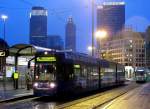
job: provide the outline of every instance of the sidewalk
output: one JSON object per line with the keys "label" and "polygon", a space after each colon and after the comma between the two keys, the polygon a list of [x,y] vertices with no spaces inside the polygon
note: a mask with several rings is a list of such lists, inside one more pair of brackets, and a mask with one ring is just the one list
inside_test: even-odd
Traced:
{"label": "sidewalk", "polygon": [[13,82],[6,82],[4,85],[4,82],[0,81],[0,101],[7,100],[7,99],[11,99],[24,96],[33,95],[33,90],[31,89],[32,90],[28,90],[24,87],[26,86],[21,84],[20,86],[19,84],[19,89],[14,89],[13,86]]}

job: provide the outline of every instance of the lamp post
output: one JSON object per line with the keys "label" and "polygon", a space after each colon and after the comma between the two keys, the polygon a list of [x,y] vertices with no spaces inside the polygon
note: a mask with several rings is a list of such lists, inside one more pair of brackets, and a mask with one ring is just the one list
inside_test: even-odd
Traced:
{"label": "lamp post", "polygon": [[[8,18],[9,17],[5,15],[1,15],[1,19],[3,20],[3,39],[5,43],[6,41],[5,42],[6,35],[6,21]],[[6,56],[5,59],[4,57],[5,61],[3,72],[3,84],[4,92],[6,89],[6,82],[5,84],[6,80],[5,82],[6,76]],[[4,44],[5,56],[6,54],[6,45]],[[4,94],[4,96],[5,96],[5,95]]]}
{"label": "lamp post", "polygon": [[92,12],[91,10],[92,14],[92,56],[94,56],[94,8],[95,0],[92,0]]}
{"label": "lamp post", "polygon": [[101,48],[100,50],[101,46],[100,48],[101,40],[102,39],[103,39],[107,37],[107,32],[104,30],[100,30],[96,32],[95,35],[96,39],[99,39],[98,43],[99,41],[99,53],[101,57]]}

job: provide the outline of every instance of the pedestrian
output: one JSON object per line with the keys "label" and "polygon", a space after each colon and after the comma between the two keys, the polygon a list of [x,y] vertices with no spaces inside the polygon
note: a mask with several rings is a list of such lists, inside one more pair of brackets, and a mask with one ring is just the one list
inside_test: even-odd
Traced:
{"label": "pedestrian", "polygon": [[27,72],[25,76],[26,80],[27,90],[30,90],[31,85],[30,87],[31,83],[31,77],[29,71],[28,74]]}
{"label": "pedestrian", "polygon": [[14,83],[14,89],[18,89],[18,85],[19,73],[17,69],[14,73],[13,71],[13,75],[12,75]]}

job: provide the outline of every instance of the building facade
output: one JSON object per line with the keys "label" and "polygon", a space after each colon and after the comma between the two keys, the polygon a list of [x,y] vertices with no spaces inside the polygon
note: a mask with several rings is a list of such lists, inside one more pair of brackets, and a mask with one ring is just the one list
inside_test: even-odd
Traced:
{"label": "building facade", "polygon": [[106,42],[105,43],[101,43],[101,54],[102,58],[103,58],[114,61],[118,63],[120,63],[126,66],[126,68],[130,68],[128,69],[126,69],[127,75],[126,73],[127,78],[131,78],[134,77],[134,69],[141,67],[145,67],[145,59],[146,61],[145,54],[145,42],[143,38],[140,33],[135,32],[131,31],[127,30],[129,31],[124,31],[112,38]]}
{"label": "building facade", "polygon": [[29,38],[30,44],[32,44],[37,46],[46,47],[47,47],[46,43],[47,35],[47,17],[48,13],[47,15],[47,10],[42,7],[33,7],[31,12],[30,15],[30,40]]}
{"label": "building facade", "polygon": [[119,32],[121,32],[124,27],[125,23],[125,2],[105,2],[102,4],[98,5],[97,10],[97,30],[103,29],[110,35],[108,36],[112,36]]}
{"label": "building facade", "polygon": [[146,42],[145,40],[146,44],[146,67],[150,69],[150,27],[149,25],[146,31],[145,36]]}
{"label": "building facade", "polygon": [[72,17],[71,16],[68,20],[67,25],[66,23],[65,36],[65,49],[68,50],[73,50],[71,51],[76,52],[76,27],[73,21]]}
{"label": "building facade", "polygon": [[64,49],[64,43],[60,36],[56,35],[48,35],[47,40],[47,47],[51,49],[62,50]]}

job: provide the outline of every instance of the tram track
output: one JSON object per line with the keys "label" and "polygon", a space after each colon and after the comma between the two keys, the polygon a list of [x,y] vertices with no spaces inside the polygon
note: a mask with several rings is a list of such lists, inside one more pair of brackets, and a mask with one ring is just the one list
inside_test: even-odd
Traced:
{"label": "tram track", "polygon": [[101,106],[113,101],[114,100],[121,97],[122,96],[129,92],[130,91],[127,91],[123,93],[109,100],[104,102],[104,103],[94,106],[92,109],[96,109]]}
{"label": "tram track", "polygon": [[56,109],[76,109],[80,108],[85,109],[95,109],[100,106],[112,101],[113,100],[121,96],[134,89],[138,87],[140,85],[137,85],[133,86],[126,86],[126,88],[124,87],[119,88],[111,90],[98,94],[88,97],[82,98],[78,100],[75,100],[71,102],[67,103],[65,103],[61,105],[56,106]]}

